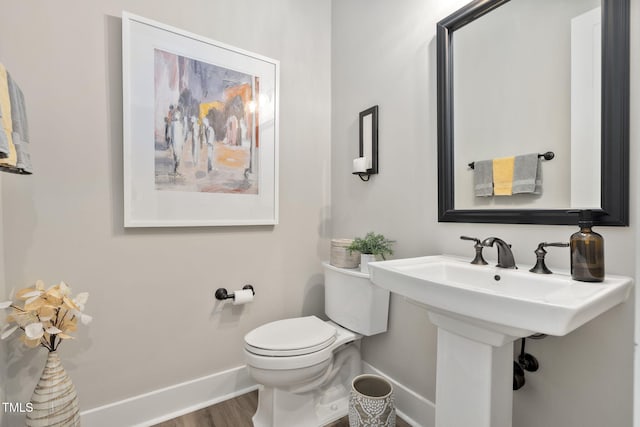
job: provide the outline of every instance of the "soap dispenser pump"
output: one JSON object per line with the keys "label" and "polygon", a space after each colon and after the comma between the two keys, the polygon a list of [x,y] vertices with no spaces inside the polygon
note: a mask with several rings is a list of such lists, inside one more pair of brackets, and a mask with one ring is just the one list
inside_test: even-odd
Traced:
{"label": "soap dispenser pump", "polygon": [[591,210],[580,210],[578,223],[580,230],[572,235],[570,239],[571,267],[571,273],[572,279],[587,282],[600,282],[604,280],[604,240],[602,236],[591,229],[593,225],[593,214]]}

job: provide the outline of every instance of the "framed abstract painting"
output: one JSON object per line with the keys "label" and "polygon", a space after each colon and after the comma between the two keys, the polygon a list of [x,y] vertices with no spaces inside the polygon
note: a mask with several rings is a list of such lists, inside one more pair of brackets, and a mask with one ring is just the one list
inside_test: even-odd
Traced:
{"label": "framed abstract painting", "polygon": [[278,223],[278,139],[279,65],[278,61],[137,16],[123,12],[123,99],[124,227],[135,227],[269,225]]}

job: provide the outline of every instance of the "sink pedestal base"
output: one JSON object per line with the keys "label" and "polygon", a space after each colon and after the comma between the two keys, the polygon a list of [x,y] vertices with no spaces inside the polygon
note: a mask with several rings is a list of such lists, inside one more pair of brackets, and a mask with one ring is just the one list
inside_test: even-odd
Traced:
{"label": "sink pedestal base", "polygon": [[513,373],[513,342],[516,338],[485,329],[445,316],[430,312],[429,317],[438,327],[437,373],[436,394],[436,427],[512,427]]}

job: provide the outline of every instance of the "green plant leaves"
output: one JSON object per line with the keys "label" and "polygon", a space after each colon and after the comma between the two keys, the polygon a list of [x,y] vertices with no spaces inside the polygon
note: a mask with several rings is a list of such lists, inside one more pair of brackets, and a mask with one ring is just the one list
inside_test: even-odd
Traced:
{"label": "green plant leaves", "polygon": [[391,246],[395,241],[387,239],[381,234],[376,234],[373,232],[368,232],[364,238],[355,238],[352,244],[348,248],[349,252],[358,251],[364,254],[380,255],[385,260],[385,254],[393,254]]}

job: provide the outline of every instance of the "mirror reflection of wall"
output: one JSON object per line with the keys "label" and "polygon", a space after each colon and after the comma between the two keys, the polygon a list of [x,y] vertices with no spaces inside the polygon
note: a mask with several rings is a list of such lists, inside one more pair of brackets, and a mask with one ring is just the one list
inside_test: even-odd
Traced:
{"label": "mirror reflection of wall", "polygon": [[[538,209],[564,209],[570,207],[600,207],[600,201],[600,31],[599,22],[590,21],[583,16],[599,19],[600,0],[511,0],[491,12],[457,30],[453,39],[454,86],[455,184],[455,209],[485,209],[532,207]],[[543,190],[541,195],[521,194],[510,196],[475,197],[473,191],[473,171],[466,166],[469,162],[536,152],[541,153],[555,151],[555,159],[542,162]]]}
{"label": "mirror reflection of wall", "polygon": [[571,193],[570,207],[575,208],[600,207],[601,184],[600,180],[601,172],[601,61],[602,54],[601,45],[601,8],[597,7],[572,19],[571,26]]}

